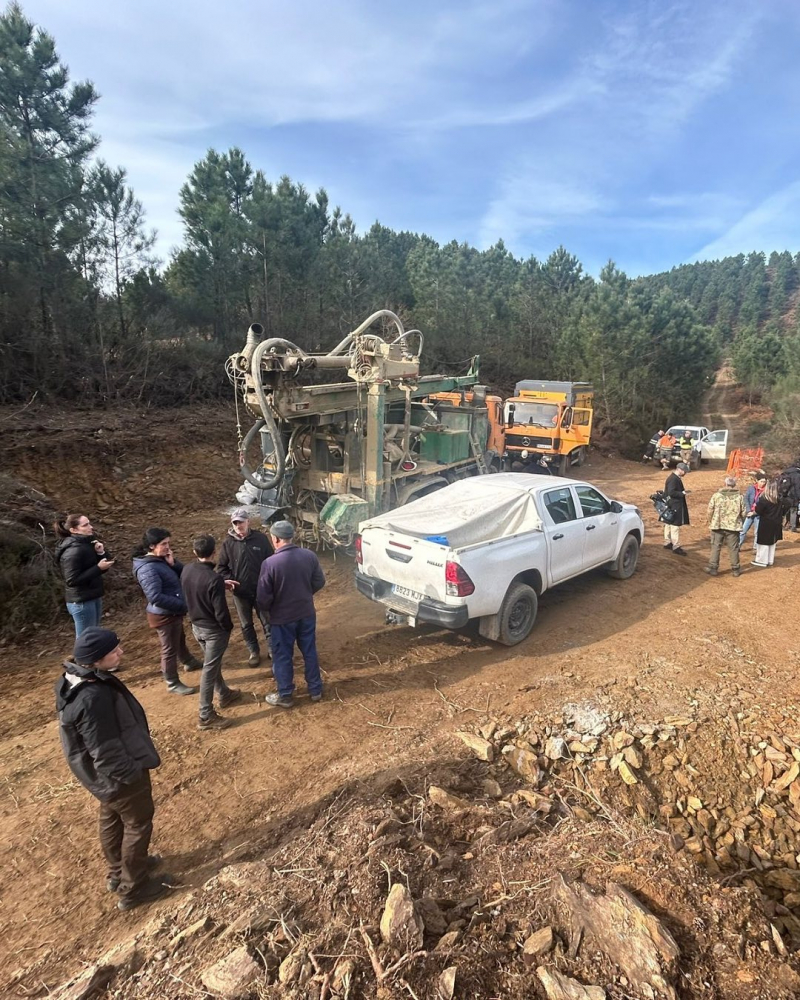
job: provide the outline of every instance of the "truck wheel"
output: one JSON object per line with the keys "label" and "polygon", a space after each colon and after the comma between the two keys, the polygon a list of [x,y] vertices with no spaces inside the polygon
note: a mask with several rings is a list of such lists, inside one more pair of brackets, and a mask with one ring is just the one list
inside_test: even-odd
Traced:
{"label": "truck wheel", "polygon": [[571,454],[568,454],[561,457],[559,464],[559,475],[563,477],[569,477],[571,468]]}
{"label": "truck wheel", "polygon": [[496,615],[486,616],[480,619],[479,631],[482,636],[511,647],[521,642],[528,636],[534,625],[538,610],[538,598],[535,590],[526,584],[516,583],[509,587],[501,607]]}
{"label": "truck wheel", "polygon": [[628,535],[624,541],[616,561],[612,563],[609,569],[609,575],[614,578],[623,580],[631,577],[634,573],[638,564],[639,550],[639,543],[634,535]]}
{"label": "truck wheel", "polygon": [[586,448],[582,446],[577,451],[577,464],[579,467],[584,465],[586,460]]}

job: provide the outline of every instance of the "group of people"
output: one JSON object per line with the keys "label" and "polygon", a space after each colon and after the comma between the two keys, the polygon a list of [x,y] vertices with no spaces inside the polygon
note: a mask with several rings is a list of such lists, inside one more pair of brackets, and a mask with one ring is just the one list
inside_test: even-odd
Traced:
{"label": "group of people", "polygon": [[649,440],[642,458],[643,463],[651,462],[657,460],[665,471],[669,468],[674,455],[674,447],[678,445],[681,462],[689,466],[692,453],[696,443],[690,430],[684,429],[682,436],[678,437],[660,428]]}
{"label": "group of people", "polygon": [[[241,699],[241,692],[227,685],[222,667],[233,626],[225,592],[231,592],[252,668],[261,664],[259,621],[277,688],[264,699],[272,707],[290,709],[294,704],[293,652],[296,644],[303,657],[310,701],[322,700],[323,687],[316,645],[315,595],[326,583],[317,555],[295,544],[293,524],[284,520],[270,525],[269,536],[250,527],[248,511],[235,510],[217,558],[215,537],[204,533],[193,540],[194,561],[184,566],[172,552],[171,533],[165,528],[149,527],[133,554],[133,574],[147,599],[146,616],[160,643],[162,673],[169,693],[199,696],[199,730],[222,730],[232,723],[214,707],[223,709]],[[72,655],[56,685],[56,703],[63,752],[76,779],[100,801],[100,842],[107,865],[106,887],[118,895],[118,909],[126,910],[159,897],[174,883],[169,875],[151,875],[162,859],[149,853],[154,811],[150,772],[161,764],[142,706],[117,675],[125,654],[117,632],[101,627],[103,578],[115,563],[86,515],[68,515],[53,526],[60,539],[55,555],[65,581],[67,607],[74,621],[76,637]],[[202,662],[192,655],[186,643],[185,618],[203,652]],[[200,670],[199,689],[182,682],[178,664],[186,671]]]}
{"label": "group of people", "polygon": [[[755,530],[753,567],[766,568],[774,564],[776,544],[783,538],[784,522],[788,517],[792,532],[796,530],[798,504],[800,500],[800,458],[794,466],[770,480],[762,470],[756,471],[743,495],[740,491],[736,477],[726,476],[723,484],[711,497],[707,510],[711,539],[711,550],[706,572],[714,577],[718,574],[722,547],[727,548],[733,576],[741,576],[740,551],[752,526]],[[681,528],[690,523],[687,495],[690,491],[685,488],[684,480],[690,469],[688,464],[681,462],[666,481],[662,494],[667,510],[660,518],[664,523],[664,547],[680,557],[687,554],[681,543]]]}

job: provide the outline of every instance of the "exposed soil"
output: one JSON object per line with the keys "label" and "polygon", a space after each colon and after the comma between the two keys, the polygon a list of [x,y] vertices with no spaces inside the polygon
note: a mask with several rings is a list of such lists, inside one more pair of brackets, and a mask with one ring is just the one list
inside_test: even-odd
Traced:
{"label": "exposed soil", "polygon": [[[225,529],[237,481],[232,413],[225,409],[147,414],[26,415],[27,427],[5,427],[4,470],[45,494],[59,508],[88,512],[118,560],[109,587],[106,622],[122,635],[127,671],[123,677],[145,706],[164,763],[154,776],[157,813],[154,845],[183,884],[168,901],[120,915],[104,887],[104,870],[96,839],[96,803],[72,779],[61,756],[51,690],[73,639],[67,612],[23,644],[3,646],[4,713],[0,724],[0,771],[5,788],[0,819],[3,864],[0,960],[4,996],[42,996],[138,930],[156,936],[214,906],[213,921],[220,929],[253,904],[253,896],[274,902],[325,946],[342,949],[345,910],[357,924],[377,925],[388,881],[407,878],[415,896],[446,897],[456,907],[476,892],[483,903],[506,895],[464,941],[456,996],[545,996],[531,969],[507,970],[519,938],[548,918],[567,937],[559,962],[587,982],[603,983],[613,996],[643,996],[588,954],[567,955],[569,940],[558,921],[551,882],[557,872],[600,887],[612,879],[627,886],[657,913],[679,942],[683,971],[676,982],[678,996],[742,998],[796,996],[795,954],[800,934],[793,931],[792,874],[771,889],[764,873],[798,870],[792,827],[748,825],[728,863],[714,862],[722,841],[692,842],[697,824],[677,830],[670,818],[695,820],[700,811],[687,803],[692,795],[720,817],[765,805],[800,828],[800,814],[776,792],[763,797],[763,758],[747,769],[772,734],[781,736],[785,765],[776,759],[775,778],[790,770],[797,718],[799,627],[795,613],[799,535],[791,535],[777,547],[776,567],[711,578],[702,573],[708,551],[704,512],[723,469],[704,468],[686,480],[694,525],[684,530],[689,554],[684,560],[664,550],[648,495],[664,484],[661,471],[610,457],[593,457],[584,469],[585,477],[617,497],[641,505],[649,532],[632,581],[591,574],[544,594],[531,638],[512,650],[480,640],[476,633],[385,627],[379,608],[355,593],[350,559],[323,555],[328,584],[317,600],[326,700],[314,706],[304,696],[285,714],[264,707],[268,669],[247,669],[245,649],[237,633],[226,660],[226,678],[247,692],[247,701],[226,711],[236,724],[222,734],[198,733],[193,700],[167,694],[158,671],[157,642],[146,624],[126,553],[146,525],[170,527],[177,552],[187,558],[191,536]],[[650,790],[646,809],[606,763],[589,788],[600,804],[578,813],[562,782],[580,783],[559,771],[545,797],[556,803],[545,824],[492,851],[471,848],[478,827],[500,823],[496,815],[420,828],[440,855],[453,853],[457,893],[414,842],[369,851],[374,827],[391,815],[415,823],[414,805],[432,783],[477,799],[480,783],[490,777],[513,795],[522,783],[500,754],[493,765],[476,763],[454,732],[493,723],[510,728],[515,740],[550,717],[554,733],[567,726],[568,705],[590,708],[630,727],[686,716],[696,726],[674,753],[680,765],[658,759],[646,749],[641,784]],[[118,995],[156,998],[205,994],[198,974],[225,950],[216,939],[159,978],[150,963]],[[386,986],[387,996],[431,996],[443,965],[426,959]],[[354,955],[353,998],[377,995],[363,939],[351,937],[344,953]],[[343,911],[335,909],[331,885],[360,889]],[[319,996],[319,986],[263,995]]]}

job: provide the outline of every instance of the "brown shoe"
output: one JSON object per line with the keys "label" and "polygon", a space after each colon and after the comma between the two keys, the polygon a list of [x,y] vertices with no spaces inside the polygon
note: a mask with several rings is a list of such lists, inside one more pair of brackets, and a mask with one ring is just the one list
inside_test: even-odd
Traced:
{"label": "brown shoe", "polygon": [[212,714],[205,719],[200,719],[197,728],[202,731],[219,730],[227,728],[231,725],[231,720],[220,716],[217,712],[212,712]]}
{"label": "brown shoe", "polygon": [[228,706],[237,702],[241,699],[242,695],[241,690],[235,689],[229,689],[227,693],[220,697],[219,702],[219,708],[222,709],[227,708]]}

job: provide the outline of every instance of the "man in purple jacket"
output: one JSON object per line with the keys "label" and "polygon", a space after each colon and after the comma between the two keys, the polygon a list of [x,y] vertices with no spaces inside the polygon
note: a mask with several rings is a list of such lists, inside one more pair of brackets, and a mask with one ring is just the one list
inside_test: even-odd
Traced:
{"label": "man in purple jacket", "polygon": [[286,520],[277,522],[270,527],[270,534],[275,553],[264,561],[261,567],[257,590],[257,602],[260,609],[270,619],[273,660],[273,673],[278,690],[266,696],[266,703],[274,707],[291,708],[293,704],[294,684],[293,655],[295,642],[302,653],[305,667],[305,679],[311,699],[315,703],[322,699],[322,683],[316,646],[316,618],[313,595],[325,586],[325,577],[317,556],[312,551],[294,545],[294,527]]}

